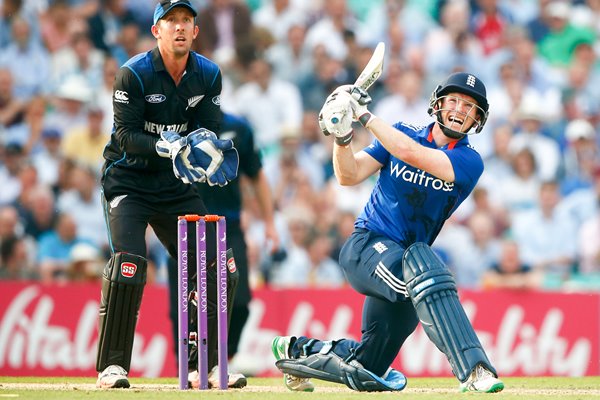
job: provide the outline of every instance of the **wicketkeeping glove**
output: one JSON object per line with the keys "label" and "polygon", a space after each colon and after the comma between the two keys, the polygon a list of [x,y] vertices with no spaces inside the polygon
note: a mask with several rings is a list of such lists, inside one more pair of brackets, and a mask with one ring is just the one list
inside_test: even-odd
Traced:
{"label": "wicketkeeping glove", "polygon": [[207,177],[204,171],[197,168],[194,165],[190,147],[187,142],[187,138],[181,136],[175,132],[169,131],[165,131],[161,133],[161,139],[156,144],[155,148],[159,156],[172,159],[173,165],[173,171],[176,177],[180,179],[187,184],[195,182],[205,182]]}
{"label": "wicketkeeping glove", "polygon": [[238,151],[234,148],[232,140],[222,140],[218,139],[215,133],[204,128],[201,128],[190,133],[187,138],[189,143],[194,160],[193,164],[204,171],[207,177],[207,183],[212,186],[216,185],[220,186],[224,186],[236,177],[239,163]]}

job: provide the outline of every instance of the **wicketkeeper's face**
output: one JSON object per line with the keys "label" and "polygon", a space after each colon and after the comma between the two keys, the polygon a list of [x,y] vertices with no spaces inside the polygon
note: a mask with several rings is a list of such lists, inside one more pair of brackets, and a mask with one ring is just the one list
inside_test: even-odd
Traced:
{"label": "wicketkeeper's face", "polygon": [[191,48],[193,39],[197,36],[199,29],[195,24],[193,15],[191,11],[185,7],[175,7],[162,18],[152,28],[152,32],[158,41],[159,47],[163,50],[168,51],[176,56],[186,55]]}

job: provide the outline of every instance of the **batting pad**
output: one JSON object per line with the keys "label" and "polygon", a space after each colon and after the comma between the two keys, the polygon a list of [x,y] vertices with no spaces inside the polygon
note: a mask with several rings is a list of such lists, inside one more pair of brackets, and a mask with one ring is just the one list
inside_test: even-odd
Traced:
{"label": "batting pad", "polygon": [[350,388],[357,391],[375,392],[386,391],[401,391],[406,385],[407,381],[404,375],[395,370],[390,370],[385,379],[380,377],[366,369],[359,363],[355,360],[347,362],[333,352],[329,352],[325,354],[319,353],[296,359],[283,359],[276,362],[277,368],[284,372],[300,378],[314,378],[336,383],[344,384]]}
{"label": "batting pad", "polygon": [[147,262],[145,258],[127,253],[115,253],[108,262],[103,272],[100,309],[98,353],[96,367],[97,371],[102,371],[110,365],[118,365],[129,372],[135,329],[147,274]]}
{"label": "batting pad", "polygon": [[448,269],[427,244],[419,242],[410,246],[403,255],[403,273],[408,293],[423,327],[430,340],[446,355],[451,365],[454,375],[462,382],[467,380],[471,372],[478,364],[482,364],[496,375],[496,371],[491,365],[459,300],[455,282],[452,275]]}

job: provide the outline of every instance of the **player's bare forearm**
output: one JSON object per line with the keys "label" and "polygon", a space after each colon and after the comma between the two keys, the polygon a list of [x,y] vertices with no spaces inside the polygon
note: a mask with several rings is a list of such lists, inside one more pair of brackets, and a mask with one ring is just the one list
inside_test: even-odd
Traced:
{"label": "player's bare forearm", "polygon": [[392,155],[415,167],[428,172],[433,175],[448,182],[453,182],[455,178],[454,169],[448,157],[441,151],[423,146],[418,143],[411,138],[389,125],[380,118],[373,118],[369,123],[368,128],[373,134]]}
{"label": "player's bare forearm", "polygon": [[344,186],[350,186],[358,184],[362,182],[381,168],[381,164],[365,152],[361,151],[355,153],[351,145],[346,146],[342,146],[335,144],[333,152],[333,163],[335,176],[339,183]]}

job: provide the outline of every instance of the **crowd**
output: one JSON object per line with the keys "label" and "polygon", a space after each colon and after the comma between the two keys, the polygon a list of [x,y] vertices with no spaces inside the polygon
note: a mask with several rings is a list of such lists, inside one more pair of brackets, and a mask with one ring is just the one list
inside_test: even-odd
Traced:
{"label": "crowd", "polygon": [[[600,288],[600,158],[598,130],[600,122],[600,0],[427,0],[196,0],[200,31],[193,48],[219,64],[223,72],[222,108],[250,121],[273,194],[281,246],[273,250],[265,240],[258,203],[249,186],[245,185],[243,223],[248,240],[252,285],[280,287],[342,287],[345,283],[336,258],[375,182],[371,180],[354,187],[340,187],[332,176],[331,139],[322,136],[316,118],[326,96],[339,85],[355,81],[379,40],[386,43],[385,73],[370,90],[373,114],[393,124],[392,117],[418,125],[429,124],[428,100],[435,84],[453,71],[474,71],[487,85],[491,117],[482,133],[469,138],[484,159],[485,171],[474,192],[447,223],[433,247],[452,270],[460,287],[475,289],[493,287],[559,289]],[[97,279],[109,255],[99,185],[102,150],[110,136],[112,120],[112,83],[118,67],[133,55],[149,50],[156,41],[149,35],[155,0],[3,0],[0,11],[0,279],[80,280]],[[154,274],[148,281],[165,282],[166,255],[151,232],[147,233]],[[357,126],[354,141],[367,147],[373,137]]]}

